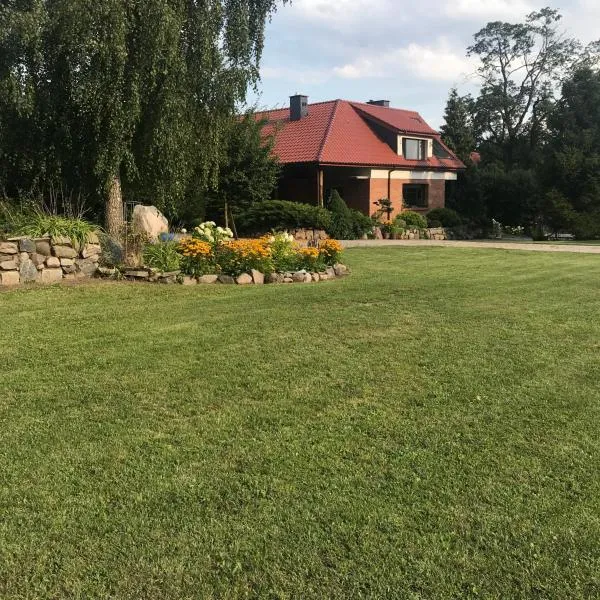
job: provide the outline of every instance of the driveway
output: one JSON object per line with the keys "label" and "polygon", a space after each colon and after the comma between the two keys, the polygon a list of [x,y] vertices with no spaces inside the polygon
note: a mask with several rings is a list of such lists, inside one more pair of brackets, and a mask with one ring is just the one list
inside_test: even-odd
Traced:
{"label": "driveway", "polygon": [[450,240],[446,241],[426,240],[345,240],[341,242],[344,248],[369,247],[390,247],[394,246],[405,247],[426,246],[431,247],[476,248],[534,251],[543,252],[564,252],[579,253],[600,254],[600,245],[536,243],[505,242],[499,241],[464,241]]}

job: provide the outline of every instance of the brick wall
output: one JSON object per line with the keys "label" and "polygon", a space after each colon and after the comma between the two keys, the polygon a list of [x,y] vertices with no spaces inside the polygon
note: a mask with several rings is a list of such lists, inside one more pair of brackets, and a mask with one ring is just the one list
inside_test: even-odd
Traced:
{"label": "brick wall", "polygon": [[[428,193],[428,208],[416,210],[425,212],[434,208],[445,207],[445,181],[441,180],[391,179],[390,199],[393,207],[392,219],[403,210],[403,184],[424,184],[429,186]],[[388,197],[388,179],[370,179],[370,215],[379,210],[375,203],[379,199]]]}

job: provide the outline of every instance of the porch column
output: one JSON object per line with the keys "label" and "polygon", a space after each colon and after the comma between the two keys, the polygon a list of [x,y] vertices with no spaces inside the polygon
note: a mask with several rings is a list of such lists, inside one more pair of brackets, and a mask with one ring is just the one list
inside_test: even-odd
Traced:
{"label": "porch column", "polygon": [[322,168],[317,167],[317,192],[318,206],[323,208],[324,204],[324,174]]}

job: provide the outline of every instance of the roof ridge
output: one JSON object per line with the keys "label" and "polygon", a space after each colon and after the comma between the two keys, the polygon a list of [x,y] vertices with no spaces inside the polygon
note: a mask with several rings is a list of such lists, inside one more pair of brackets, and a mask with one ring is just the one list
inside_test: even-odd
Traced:
{"label": "roof ridge", "polygon": [[317,162],[320,162],[330,133],[331,131],[340,102],[342,101],[338,99],[334,101],[334,105],[328,125],[320,147],[317,156]]}
{"label": "roof ridge", "polygon": [[[289,110],[289,106],[278,108],[273,108],[256,111],[253,114],[271,113],[272,112]],[[330,104],[338,102],[340,100],[331,100],[309,103],[308,106],[314,106],[326,104]]]}

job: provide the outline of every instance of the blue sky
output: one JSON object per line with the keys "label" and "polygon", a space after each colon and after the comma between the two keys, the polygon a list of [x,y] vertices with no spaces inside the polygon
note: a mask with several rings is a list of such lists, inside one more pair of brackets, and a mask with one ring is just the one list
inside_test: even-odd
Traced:
{"label": "blue sky", "polygon": [[293,0],[292,4],[280,8],[268,26],[261,70],[260,94],[249,99],[264,108],[287,106],[289,96],[297,92],[307,94],[310,102],[340,98],[361,101],[372,99],[389,99],[394,107],[418,110],[433,127],[440,127],[448,91],[453,85],[463,92],[476,90],[476,80],[473,76],[476,64],[465,56],[465,51],[476,31],[492,20],[520,21],[525,15],[546,5],[561,9],[564,19],[561,26],[568,34],[587,42],[600,38],[600,0],[573,0],[532,2],[528,0],[430,0],[426,2],[402,0]]}

